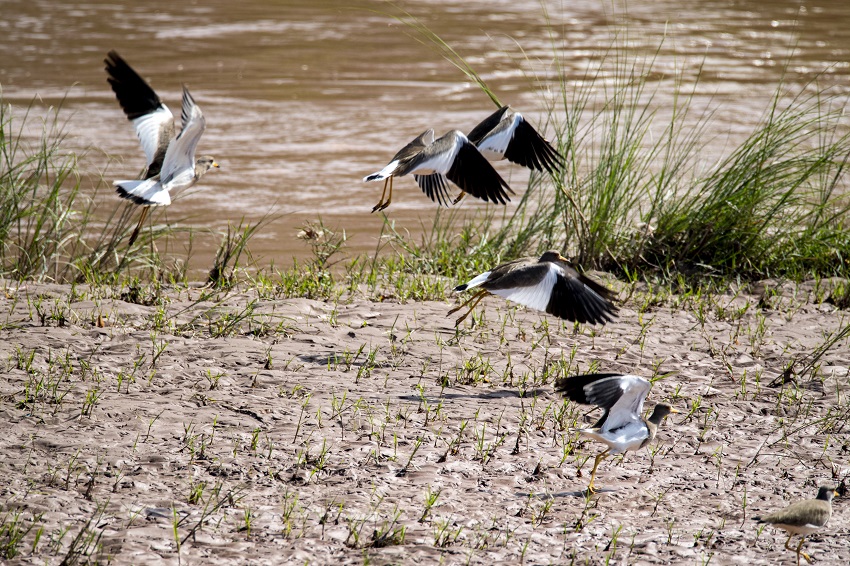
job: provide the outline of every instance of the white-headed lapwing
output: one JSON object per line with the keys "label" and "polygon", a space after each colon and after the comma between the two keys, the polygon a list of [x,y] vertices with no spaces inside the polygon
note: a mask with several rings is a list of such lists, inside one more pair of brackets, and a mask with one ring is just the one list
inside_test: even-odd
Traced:
{"label": "white-headed lapwing", "polygon": [[[535,171],[546,171],[550,174],[555,174],[563,168],[564,157],[544,138],[533,127],[520,113],[508,106],[503,106],[486,118],[470,131],[467,137],[477,147],[484,157],[491,161],[507,160]],[[466,193],[462,192],[453,200],[455,204],[461,200]]]}
{"label": "white-headed lapwing", "polygon": [[448,316],[468,305],[470,309],[456,321],[456,325],[460,324],[483,298],[490,294],[497,295],[530,308],[546,312],[562,319],[583,323],[604,324],[614,317],[618,308],[613,304],[614,293],[576,270],[570,265],[568,260],[555,251],[547,251],[538,258],[530,257],[518,259],[498,266],[455,288],[455,292],[478,288],[478,292],[465,302],[449,311]]}
{"label": "white-headed lapwing", "polygon": [[110,51],[105,60],[108,81],[128,119],[132,121],[146,158],[146,168],[139,180],[118,180],[113,183],[119,196],[144,207],[139,222],[130,239],[129,246],[135,242],[150,206],[165,206],[170,204],[173,195],[194,185],[210,168],[219,167],[211,155],[195,158],[195,151],[205,127],[205,118],[184,84],[181,110],[182,128],[176,136],[173,114],[148,84],[116,51]]}
{"label": "white-headed lapwing", "polygon": [[639,376],[607,373],[572,376],[559,379],[554,388],[569,399],[578,403],[598,406],[604,410],[603,416],[591,427],[579,429],[580,435],[600,442],[609,446],[606,450],[596,456],[587,491],[595,494],[594,481],[598,466],[603,459],[612,454],[619,454],[640,449],[648,444],[655,436],[662,420],[669,414],[677,411],[667,404],[656,404],[649,419],[643,417],[643,406],[651,386],[649,381]]}
{"label": "white-headed lapwing", "polygon": [[[380,171],[365,177],[364,182],[384,180],[384,189],[379,203],[373,207],[372,212],[386,209],[392,201],[392,178],[413,174],[418,184],[430,199],[446,207],[450,204],[447,179],[457,185],[463,192],[486,201],[504,204],[510,200],[507,192],[513,193],[509,186],[462,132],[454,130],[435,140],[433,129],[428,129],[393,156],[388,165]],[[387,196],[387,184],[390,192]]]}

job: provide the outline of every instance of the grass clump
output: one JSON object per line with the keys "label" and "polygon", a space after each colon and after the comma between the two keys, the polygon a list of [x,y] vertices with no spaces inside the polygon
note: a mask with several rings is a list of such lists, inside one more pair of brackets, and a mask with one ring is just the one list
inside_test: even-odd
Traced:
{"label": "grass clump", "polygon": [[[96,205],[103,187],[103,179],[97,179],[91,192],[84,190],[88,181],[80,172],[80,163],[86,156],[86,152],[78,153],[70,150],[65,125],[60,118],[61,106],[49,108],[43,118],[32,117],[33,103],[18,117],[16,109],[4,103],[0,96],[0,242],[0,274],[11,279],[62,282],[91,281],[109,279],[120,262],[119,255],[127,253],[126,246],[122,247],[122,240],[129,230],[134,209],[118,203],[106,219],[95,215]],[[34,143],[25,142],[33,128],[37,128]]]}

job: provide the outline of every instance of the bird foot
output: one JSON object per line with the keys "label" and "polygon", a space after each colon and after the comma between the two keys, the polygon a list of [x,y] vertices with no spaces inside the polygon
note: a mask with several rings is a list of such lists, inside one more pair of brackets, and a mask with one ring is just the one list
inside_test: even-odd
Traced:
{"label": "bird foot", "polygon": [[584,492],[585,497],[589,497],[595,495],[597,495],[599,492],[592,483],[584,490],[583,494]]}
{"label": "bird foot", "polygon": [[459,310],[463,307],[463,305],[459,305],[449,310],[446,316],[450,316]]}
{"label": "bird foot", "polygon": [[385,209],[389,206],[390,202],[380,202],[373,207],[371,212],[373,213],[377,211],[381,211]]}
{"label": "bird foot", "polygon": [[812,563],[812,560],[810,556],[804,552],[801,552],[800,555],[801,556],[809,563]]}

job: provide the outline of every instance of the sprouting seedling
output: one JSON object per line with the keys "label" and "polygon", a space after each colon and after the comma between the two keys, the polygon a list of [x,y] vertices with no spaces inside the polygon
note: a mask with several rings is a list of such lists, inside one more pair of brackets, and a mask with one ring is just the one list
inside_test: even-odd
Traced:
{"label": "sprouting seedling", "polygon": [[401,477],[407,474],[407,472],[416,453],[419,449],[423,442],[423,439],[420,435],[416,440],[412,451],[406,463],[396,474],[396,476]]}
{"label": "sprouting seedling", "polygon": [[209,390],[214,390],[218,389],[220,380],[225,374],[224,372],[217,372],[213,373],[209,368],[205,372],[205,376],[209,384]]}
{"label": "sprouting seedling", "polygon": [[610,564],[616,553],[619,536],[622,530],[623,526],[619,524],[612,530],[612,534],[608,544],[604,547],[603,552],[606,552],[605,562],[606,566]]}
{"label": "sprouting seedling", "polygon": [[157,331],[151,330],[150,335],[152,346],[151,361],[150,363],[151,369],[155,368],[158,360],[166,350],[168,346],[168,342],[164,340],[157,341]]}
{"label": "sprouting seedling", "polygon": [[301,411],[299,417],[299,419],[293,439],[293,443],[297,442],[297,438],[301,428],[306,410],[312,396],[312,393],[307,393],[301,405]]}
{"label": "sprouting seedling", "polygon": [[423,513],[417,522],[423,523],[430,513],[432,509],[436,503],[441,493],[442,489],[432,490],[430,483],[425,494],[425,501]]}

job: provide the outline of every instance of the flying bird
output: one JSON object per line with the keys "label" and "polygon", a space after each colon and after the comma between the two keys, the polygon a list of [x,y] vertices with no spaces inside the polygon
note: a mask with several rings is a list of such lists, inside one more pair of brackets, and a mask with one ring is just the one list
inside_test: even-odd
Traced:
{"label": "flying bird", "polygon": [[656,435],[659,425],[668,414],[679,412],[667,404],[656,404],[649,419],[643,418],[643,405],[651,387],[650,382],[640,376],[608,373],[582,375],[558,379],[554,388],[569,399],[578,403],[594,405],[604,409],[603,416],[590,428],[579,429],[580,435],[606,444],[608,448],[596,456],[587,490],[590,493],[595,493],[594,481],[598,466],[603,459],[612,454],[619,454],[640,449],[647,445]]}
{"label": "flying bird", "polygon": [[530,308],[546,312],[562,319],[581,323],[604,324],[612,319],[618,310],[612,301],[615,296],[613,292],[574,269],[566,258],[556,251],[547,251],[538,258],[528,257],[515,260],[498,266],[455,288],[458,292],[479,287],[479,291],[466,301],[449,311],[448,316],[471,304],[468,311],[455,322],[456,327],[468,317],[474,307],[487,295],[497,295]]}
{"label": "flying bird", "polygon": [[507,106],[503,106],[476,126],[467,136],[470,141],[477,146],[482,155],[492,161],[506,159],[529,169],[554,173],[562,168],[563,158],[556,149],[529,124],[520,113]]}
{"label": "flying bird", "polygon": [[380,171],[364,177],[364,182],[385,180],[380,202],[373,207],[372,212],[386,209],[391,203],[393,178],[411,174],[428,197],[442,206],[449,206],[448,179],[464,192],[488,202],[506,204],[510,199],[507,193],[513,193],[509,186],[462,132],[454,130],[435,140],[433,129],[428,129],[394,155],[389,164]]}
{"label": "flying bird", "polygon": [[109,52],[105,61],[108,81],[128,119],[132,121],[146,158],[146,167],[139,180],[118,180],[113,183],[119,196],[144,207],[138,224],[130,238],[129,247],[134,243],[151,207],[171,205],[171,196],[196,184],[206,172],[219,166],[211,156],[205,155],[195,158],[195,151],[205,128],[205,120],[200,108],[184,84],[181,111],[182,129],[175,135],[174,116],[148,83],[114,50]]}
{"label": "flying bird", "polygon": [[[528,123],[520,113],[508,106],[503,106],[480,123],[468,134],[468,138],[489,161],[497,161],[506,159],[529,169],[554,174],[561,170],[564,159],[562,155]],[[462,192],[454,199],[453,204],[459,202],[466,194]]]}
{"label": "flying bird", "polygon": [[[752,518],[760,523],[768,523],[787,532],[788,538],[785,543],[785,548],[796,552],[798,566],[799,566],[801,554],[808,562],[812,562],[810,556],[801,551],[806,536],[815,532],[827,524],[832,514],[832,508],[831,504],[833,496],[837,494],[833,487],[821,486],[815,499],[804,500],[796,502],[783,509],[761,517]],[[795,549],[789,546],[791,539],[795,533],[803,536]]]}

